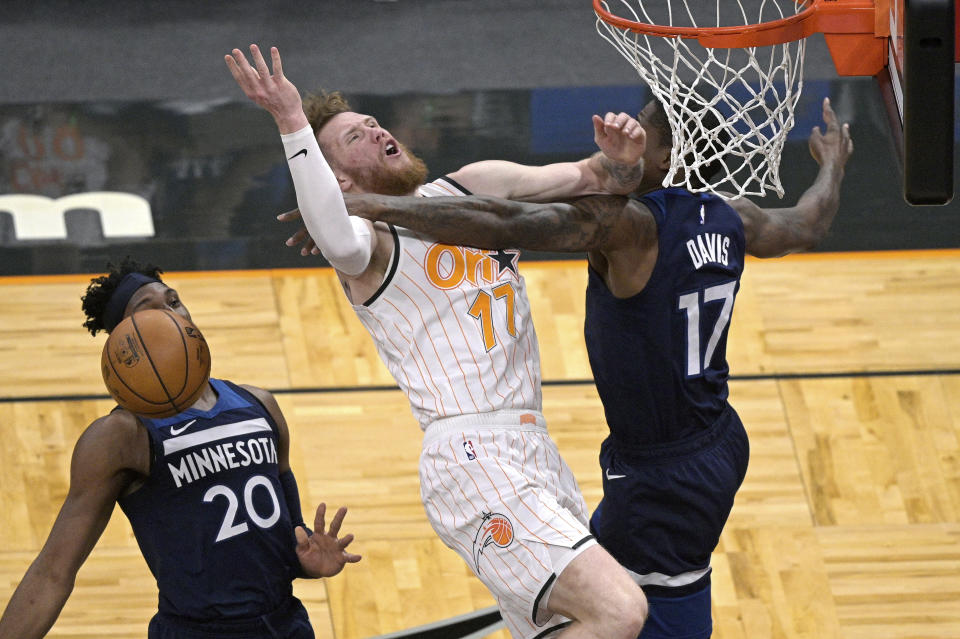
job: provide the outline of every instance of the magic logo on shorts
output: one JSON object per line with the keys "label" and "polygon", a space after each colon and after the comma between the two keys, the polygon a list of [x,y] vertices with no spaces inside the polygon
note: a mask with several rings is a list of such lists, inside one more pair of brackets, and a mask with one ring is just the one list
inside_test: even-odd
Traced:
{"label": "magic logo on shorts", "polygon": [[482,513],[483,519],[474,540],[473,551],[476,567],[480,570],[479,560],[485,549],[492,545],[498,548],[507,548],[514,539],[514,531],[512,523],[505,515],[498,513]]}

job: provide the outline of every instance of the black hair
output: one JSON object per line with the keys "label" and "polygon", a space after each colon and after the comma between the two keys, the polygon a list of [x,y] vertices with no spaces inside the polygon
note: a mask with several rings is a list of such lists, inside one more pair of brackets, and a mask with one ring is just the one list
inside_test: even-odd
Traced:
{"label": "black hair", "polygon": [[117,264],[108,261],[107,268],[107,274],[93,278],[87,288],[85,294],[81,297],[82,309],[87,318],[83,325],[94,337],[100,330],[107,330],[104,324],[103,317],[110,299],[123,277],[130,273],[138,273],[162,281],[160,277],[162,270],[153,264],[142,264],[126,256]]}
{"label": "black hair", "polygon": [[[701,137],[695,141],[695,150],[684,156],[684,165],[690,165],[696,156],[712,155],[719,154],[713,161],[700,167],[697,172],[690,176],[691,187],[702,188],[724,167],[723,156],[720,151],[727,146],[731,136],[725,128],[721,128],[721,121],[713,109],[705,112],[705,105],[707,101],[701,98],[694,103],[701,105],[699,109],[702,113],[698,116],[702,126],[702,130],[713,131],[716,138]],[[674,141],[667,114],[663,105],[659,99],[654,99],[655,107],[653,114],[649,117],[649,122],[656,128],[664,145],[672,148]]]}

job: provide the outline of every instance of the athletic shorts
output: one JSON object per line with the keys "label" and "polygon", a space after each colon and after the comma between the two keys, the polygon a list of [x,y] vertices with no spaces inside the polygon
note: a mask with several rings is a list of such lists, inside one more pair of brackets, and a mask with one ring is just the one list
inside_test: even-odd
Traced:
{"label": "athletic shorts", "polygon": [[148,629],[148,639],[314,639],[315,635],[306,610],[298,598],[291,596],[287,603],[270,613],[256,618],[232,621],[207,621],[191,620],[158,612],[151,620]]}
{"label": "athletic shorts", "polygon": [[429,521],[444,543],[458,553],[496,598],[507,628],[516,639],[544,637],[567,625],[570,620],[545,609],[552,586],[567,564],[595,542],[589,532],[586,506],[576,481],[548,434],[542,414],[533,411],[507,410],[491,413],[462,416],[435,421],[426,429],[419,467],[422,498]]}
{"label": "athletic shorts", "polygon": [[599,542],[630,572],[649,596],[683,596],[700,590],[709,583],[709,562],[733,505],[735,495],[745,476],[749,455],[749,442],[741,421],[733,409],[729,407],[709,430],[679,442],[626,451],[611,436],[601,446],[600,460],[603,477],[603,498],[591,518],[590,527]]}

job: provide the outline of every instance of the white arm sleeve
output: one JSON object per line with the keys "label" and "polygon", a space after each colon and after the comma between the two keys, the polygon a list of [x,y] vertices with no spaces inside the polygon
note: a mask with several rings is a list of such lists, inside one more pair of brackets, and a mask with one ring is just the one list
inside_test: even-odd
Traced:
{"label": "white arm sleeve", "polygon": [[292,133],[281,135],[302,218],[310,235],[323,255],[334,268],[347,275],[353,276],[361,274],[369,264],[371,255],[370,225],[363,219],[348,215],[338,182],[322,154],[311,127],[307,127]]}

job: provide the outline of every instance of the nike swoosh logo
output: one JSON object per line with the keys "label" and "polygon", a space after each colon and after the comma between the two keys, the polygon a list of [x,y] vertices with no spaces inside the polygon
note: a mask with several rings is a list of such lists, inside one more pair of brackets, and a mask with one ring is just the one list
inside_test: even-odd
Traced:
{"label": "nike swoosh logo", "polygon": [[302,154],[306,157],[306,156],[308,152],[306,148],[304,148],[299,151],[289,158],[289,160],[292,160]]}
{"label": "nike swoosh logo", "polygon": [[611,480],[618,479],[627,477],[625,476],[627,475],[619,474],[611,474],[609,468],[607,468],[605,472],[607,480]]}
{"label": "nike swoosh logo", "polygon": [[176,428],[171,427],[170,431],[169,431],[171,435],[175,436],[180,434],[183,432],[197,420],[194,419],[180,427]]}

